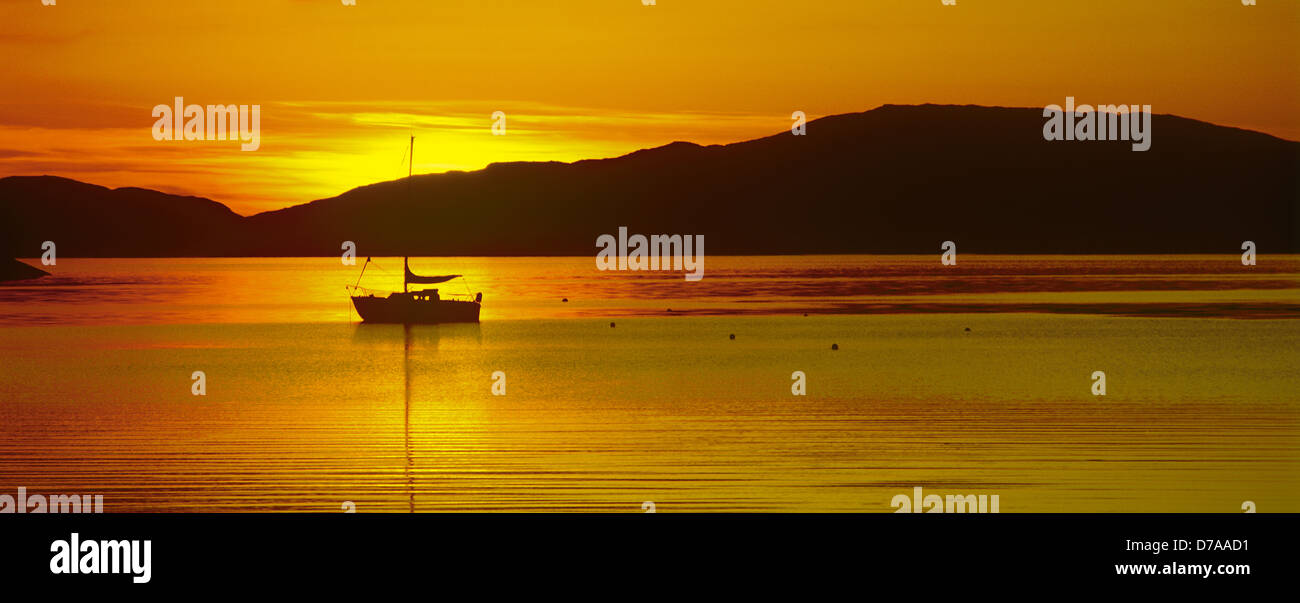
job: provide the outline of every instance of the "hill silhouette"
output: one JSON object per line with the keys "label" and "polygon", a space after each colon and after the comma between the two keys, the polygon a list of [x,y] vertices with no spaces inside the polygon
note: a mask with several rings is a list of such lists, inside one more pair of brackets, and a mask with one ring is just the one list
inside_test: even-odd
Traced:
{"label": "hill silhouette", "polygon": [[626,225],[631,233],[704,234],[707,253],[938,253],[940,242],[953,239],[965,253],[1234,253],[1245,239],[1255,241],[1261,253],[1300,251],[1296,205],[1300,192],[1300,143],[1169,115],[1154,116],[1151,150],[1132,153],[1130,143],[1044,141],[1042,109],[936,105],[884,106],[870,111],[826,117],[808,123],[806,137],[783,133],[746,142],[706,146],[679,142],[615,158],[574,162],[501,163],[476,171],[427,175],[364,186],[335,197],[243,218],[213,201],[133,189],[108,189],[56,178],[7,178],[0,181],[0,231],[10,255],[33,255],[43,240],[60,240],[60,254],[101,256],[336,255],[345,239],[357,242],[359,255],[594,255],[596,238]]}
{"label": "hill silhouette", "polygon": [[220,203],[195,197],[177,196],[139,188],[112,189],[58,177],[40,176],[0,178],[0,243],[4,246],[0,253],[18,257],[40,257],[43,241],[54,241],[58,257],[166,257],[227,255],[236,252],[239,234],[247,220]]}

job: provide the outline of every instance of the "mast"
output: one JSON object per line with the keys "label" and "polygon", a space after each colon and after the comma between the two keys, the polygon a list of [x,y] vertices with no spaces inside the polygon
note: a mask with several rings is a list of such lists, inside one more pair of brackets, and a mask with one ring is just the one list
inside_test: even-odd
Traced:
{"label": "mast", "polygon": [[[407,185],[408,201],[410,198],[410,190],[414,159],[413,155],[414,141],[415,136],[410,135],[410,146],[408,158],[408,176]],[[408,281],[406,276],[410,274],[409,267],[409,256],[404,256],[404,275],[403,279],[404,285],[404,293],[408,293]]]}

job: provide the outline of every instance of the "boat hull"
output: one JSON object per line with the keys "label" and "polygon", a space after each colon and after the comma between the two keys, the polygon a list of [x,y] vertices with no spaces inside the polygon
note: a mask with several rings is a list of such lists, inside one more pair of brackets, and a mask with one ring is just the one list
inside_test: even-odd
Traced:
{"label": "boat hull", "polygon": [[480,303],[469,301],[443,300],[419,300],[406,297],[392,297],[358,296],[352,298],[353,304],[363,321],[369,323],[424,324],[479,322]]}

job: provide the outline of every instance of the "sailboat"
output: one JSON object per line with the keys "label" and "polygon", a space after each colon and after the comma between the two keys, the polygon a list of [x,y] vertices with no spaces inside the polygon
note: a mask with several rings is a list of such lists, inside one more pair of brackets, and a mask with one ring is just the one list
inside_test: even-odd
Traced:
{"label": "sailboat", "polygon": [[[364,323],[427,324],[469,322],[478,323],[482,298],[482,292],[467,300],[468,295],[452,294],[440,294],[438,288],[409,291],[409,284],[434,284],[446,282],[461,277],[461,275],[421,276],[411,272],[408,258],[404,258],[404,290],[381,297],[372,292],[365,295],[352,295],[351,301]],[[361,287],[354,287],[354,292],[363,291]],[[372,259],[367,258],[368,265]]]}
{"label": "sailboat", "polygon": [[[359,286],[361,277],[372,260],[368,257],[358,278],[357,285],[352,286],[352,302],[363,322],[407,324],[423,324],[479,322],[482,297],[481,291],[472,298],[456,294],[440,294],[438,288],[409,291],[409,284],[439,284],[463,277],[459,275],[425,276],[414,274],[410,269],[408,256],[403,259],[404,268],[403,289],[401,293],[393,292],[383,298]],[[411,136],[411,160],[408,169],[408,192],[413,161],[414,136]]]}

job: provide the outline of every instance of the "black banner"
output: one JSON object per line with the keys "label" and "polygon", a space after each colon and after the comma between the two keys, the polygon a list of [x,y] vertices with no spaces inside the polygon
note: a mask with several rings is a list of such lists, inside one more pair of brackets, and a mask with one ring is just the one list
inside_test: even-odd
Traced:
{"label": "black banner", "polygon": [[[1132,588],[1166,590],[1251,588],[1290,577],[1294,564],[1292,540],[1298,521],[1295,515],[893,515],[683,515],[669,514],[599,515],[339,515],[12,515],[4,520],[7,544],[0,559],[9,584],[181,593],[203,583],[238,588],[266,585],[313,589],[344,587],[520,587],[531,584],[550,592],[577,594],[612,580],[631,580],[661,588],[701,580],[718,588],[721,580],[738,592],[837,585],[952,586],[972,583],[1012,586],[1033,583],[1077,584],[1120,593]],[[149,541],[149,555],[137,554],[113,572],[110,562],[96,570],[89,551],[99,551],[98,561]],[[80,550],[66,560],[58,556],[76,538]],[[54,573],[76,560],[79,572]]]}

